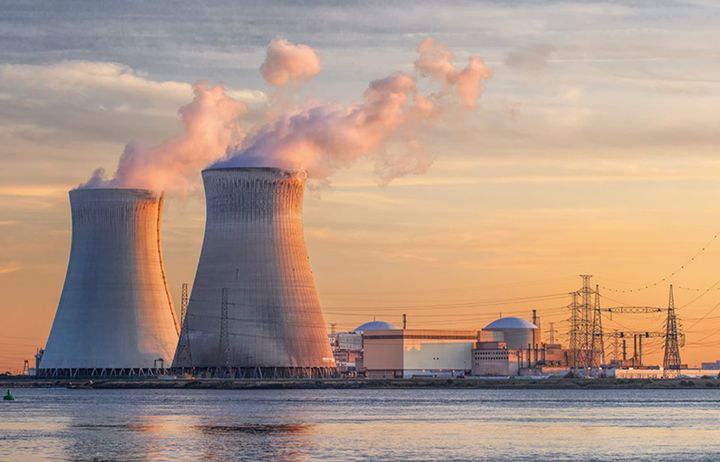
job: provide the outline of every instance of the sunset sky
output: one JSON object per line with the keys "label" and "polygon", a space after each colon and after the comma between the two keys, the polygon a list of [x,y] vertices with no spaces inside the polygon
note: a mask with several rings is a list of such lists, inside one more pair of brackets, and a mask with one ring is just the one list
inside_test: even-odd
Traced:
{"label": "sunset sky", "polygon": [[[720,239],[712,239],[720,230],[720,33],[720,6],[711,1],[555,2],[407,2],[383,1],[354,6],[337,3],[193,2],[29,2],[0,0],[0,316],[0,370],[17,369],[46,341],[63,284],[70,246],[69,190],[86,181],[98,166],[112,173],[127,142],[153,145],[180,133],[178,109],[193,100],[192,84],[204,79],[248,106],[247,124],[261,121],[270,102],[282,106],[310,101],[350,104],[359,100],[371,80],[412,70],[418,44],[429,36],[454,52],[459,66],[477,54],[492,72],[474,109],[458,108],[413,134],[433,162],[426,174],[404,176],[381,185],[371,156],[333,172],[326,182],[314,182],[305,202],[305,234],[326,321],[346,331],[374,317],[400,325],[402,313],[408,313],[409,327],[481,328],[501,314],[529,317],[531,309],[538,308],[546,341],[552,321],[558,341],[566,342],[569,294],[580,287],[579,273],[593,274],[593,282],[602,285],[603,305],[667,305],[668,282],[675,284],[676,307],[688,341],[681,353],[684,364],[720,359]],[[171,286],[178,305],[181,282],[192,283],[203,234],[204,205],[199,169],[188,193],[167,193],[162,242]],[[271,88],[259,71],[269,43],[277,38],[312,47],[320,58],[320,74],[290,91]],[[617,315],[604,319],[606,329],[662,330],[662,315]],[[648,361],[662,362],[660,342],[645,346]],[[394,139],[381,150],[398,149]]]}

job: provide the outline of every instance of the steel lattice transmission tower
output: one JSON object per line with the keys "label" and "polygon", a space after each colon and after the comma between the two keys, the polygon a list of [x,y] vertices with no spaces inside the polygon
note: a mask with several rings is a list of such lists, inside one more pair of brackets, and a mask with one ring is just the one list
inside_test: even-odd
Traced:
{"label": "steel lattice transmission tower", "polygon": [[572,356],[571,360],[573,369],[577,369],[578,365],[580,346],[579,344],[580,340],[580,306],[578,303],[578,297],[579,293],[577,291],[571,293],[572,298],[572,302],[570,306],[571,313],[569,322],[570,324],[570,329],[568,334],[569,340],[569,346]]}
{"label": "steel lattice transmission tower", "polygon": [[184,325],[187,313],[188,297],[188,286],[187,282],[182,284],[181,301],[181,308],[180,325],[181,329],[183,325]]}
{"label": "steel lattice transmission tower", "polygon": [[189,364],[192,358],[190,344],[187,306],[189,301],[188,292],[188,284],[183,282],[182,287],[181,303],[180,334],[176,355],[176,357],[181,358]]}
{"label": "steel lattice transmission tower", "polygon": [[580,317],[578,349],[579,357],[579,362],[578,366],[585,369],[593,367],[593,314],[592,297],[594,293],[590,286],[590,281],[591,275],[584,274],[579,276],[583,279],[583,285],[580,291],[580,299],[581,297],[579,312]]}
{"label": "steel lattice transmission tower", "polygon": [[220,325],[219,348],[219,357],[223,359],[223,364],[227,371],[229,371],[230,363],[230,342],[229,337],[228,300],[228,288],[221,288],[221,314]]}
{"label": "steel lattice transmission tower", "polygon": [[604,343],[601,314],[599,289],[598,285],[594,290],[590,287],[591,275],[580,275],[583,281],[582,289],[572,293],[573,300],[570,306],[571,310],[569,340],[570,338],[570,349],[572,353],[572,364],[574,369],[588,369],[601,366],[604,362]]}
{"label": "steel lattice transmission tower", "polygon": [[605,362],[604,338],[603,331],[599,287],[597,284],[594,292],[595,300],[593,312],[592,331],[590,362],[593,367],[601,367]]}
{"label": "steel lattice transmission tower", "polygon": [[618,330],[615,330],[613,334],[613,344],[612,359],[616,361],[617,361],[624,358],[621,357],[620,352],[619,335],[617,335]]}
{"label": "steel lattice transmission tower", "polygon": [[665,324],[665,336],[664,359],[663,365],[665,370],[679,370],[681,367],[681,361],[679,347],[679,336],[677,319],[675,311],[673,291],[673,286],[670,284],[668,310],[667,318]]}

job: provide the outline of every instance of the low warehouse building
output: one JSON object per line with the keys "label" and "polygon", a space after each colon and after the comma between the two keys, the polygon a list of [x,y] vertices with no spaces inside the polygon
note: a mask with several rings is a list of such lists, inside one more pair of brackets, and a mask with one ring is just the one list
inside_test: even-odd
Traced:
{"label": "low warehouse building", "polygon": [[477,331],[455,330],[391,329],[393,330],[367,330],[363,332],[364,366],[368,378],[453,377],[460,377],[470,373],[472,369],[472,353],[477,337]]}

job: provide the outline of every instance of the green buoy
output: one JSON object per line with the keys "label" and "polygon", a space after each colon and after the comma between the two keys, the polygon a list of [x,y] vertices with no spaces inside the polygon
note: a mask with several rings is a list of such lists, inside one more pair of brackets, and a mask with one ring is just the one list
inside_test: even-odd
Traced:
{"label": "green buoy", "polygon": [[3,400],[8,401],[13,401],[15,400],[15,396],[8,390],[6,395],[3,398]]}

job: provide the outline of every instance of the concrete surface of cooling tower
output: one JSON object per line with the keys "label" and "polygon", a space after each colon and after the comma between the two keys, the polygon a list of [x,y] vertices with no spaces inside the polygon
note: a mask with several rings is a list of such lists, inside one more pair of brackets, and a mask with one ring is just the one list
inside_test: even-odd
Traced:
{"label": "concrete surface of cooling tower", "polygon": [[[207,208],[207,218],[203,245],[181,338],[173,366],[181,368],[191,368],[209,373],[248,377],[273,377],[326,376],[334,373],[335,367],[304,241],[302,212],[305,178],[303,174],[274,168],[222,168],[203,170]],[[226,293],[226,302],[223,306],[223,288]]]}
{"label": "concrete surface of cooling tower", "polygon": [[78,189],[70,191],[72,218],[72,240],[70,256],[64,287],[44,354],[40,362],[39,375],[116,375],[141,374],[163,362],[169,368],[177,344],[178,329],[165,275],[160,244],[160,225],[162,197],[151,191],[139,189]]}

